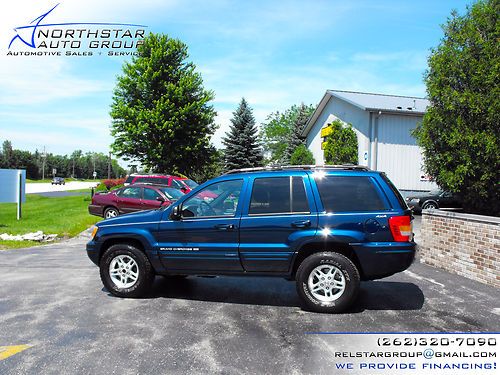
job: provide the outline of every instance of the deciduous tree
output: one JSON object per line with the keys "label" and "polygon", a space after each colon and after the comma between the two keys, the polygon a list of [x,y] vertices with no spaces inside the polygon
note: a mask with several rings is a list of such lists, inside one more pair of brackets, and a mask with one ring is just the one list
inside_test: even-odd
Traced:
{"label": "deciduous tree", "polygon": [[496,0],[474,2],[463,16],[454,11],[443,28],[444,36],[441,42],[432,52],[428,60],[429,65],[425,78],[430,106],[415,134],[423,150],[425,170],[442,188],[458,194],[463,200],[465,209],[471,212],[499,215],[500,211],[500,73],[500,2]]}
{"label": "deciduous tree", "polygon": [[166,35],[150,34],[138,48],[138,56],[123,65],[123,74],[118,78],[111,108],[111,115],[113,119],[111,132],[115,139],[112,148],[115,154],[126,160],[136,160],[146,167],[157,172],[181,173],[188,176],[203,167],[215,151],[209,140],[216,128],[214,121],[216,113],[210,102],[214,97],[213,92],[204,89],[201,75],[195,69],[195,65],[189,60],[188,49],[184,43],[177,39],[170,38]]}

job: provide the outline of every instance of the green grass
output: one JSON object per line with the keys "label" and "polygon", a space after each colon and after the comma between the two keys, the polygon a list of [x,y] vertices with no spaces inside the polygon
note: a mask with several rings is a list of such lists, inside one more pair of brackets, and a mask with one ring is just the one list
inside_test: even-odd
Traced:
{"label": "green grass", "polygon": [[[24,234],[41,230],[46,234],[57,234],[60,238],[75,236],[101,219],[100,218],[89,214],[87,208],[89,203],[90,197],[85,196],[73,196],[53,198],[44,197],[39,195],[31,194],[26,196],[26,202],[23,206],[22,218],[19,222],[16,218],[16,204],[4,203],[0,204],[0,233],[17,234]],[[0,249],[27,247],[39,244],[32,241],[4,241],[0,240]]]}

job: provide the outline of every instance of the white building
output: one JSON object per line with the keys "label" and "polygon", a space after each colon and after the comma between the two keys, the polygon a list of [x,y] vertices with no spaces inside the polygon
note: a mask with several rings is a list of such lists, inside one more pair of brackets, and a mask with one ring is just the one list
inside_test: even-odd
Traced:
{"label": "white building", "polygon": [[429,102],[422,98],[333,90],[328,89],[303,130],[303,134],[306,138],[307,147],[312,151],[317,164],[324,164],[324,157],[322,148],[323,138],[320,131],[336,119],[352,125],[358,137],[358,156],[359,164],[367,166],[374,170],[384,171],[397,187],[401,190],[429,190],[436,187],[435,183],[429,182],[422,170],[422,154],[411,132],[422,119]]}

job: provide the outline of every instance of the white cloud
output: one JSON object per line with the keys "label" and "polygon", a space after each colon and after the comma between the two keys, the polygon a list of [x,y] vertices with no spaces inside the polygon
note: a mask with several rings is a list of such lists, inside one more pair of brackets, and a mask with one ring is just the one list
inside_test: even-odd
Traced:
{"label": "white cloud", "polygon": [[24,105],[44,103],[68,98],[85,96],[101,92],[112,91],[111,83],[96,80],[79,78],[75,73],[70,73],[70,62],[61,58],[42,57],[2,56],[0,60],[0,105]]}

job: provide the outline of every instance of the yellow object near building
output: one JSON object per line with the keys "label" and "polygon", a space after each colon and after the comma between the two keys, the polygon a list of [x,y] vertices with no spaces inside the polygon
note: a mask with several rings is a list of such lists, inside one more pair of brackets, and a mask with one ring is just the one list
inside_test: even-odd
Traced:
{"label": "yellow object near building", "polygon": [[321,146],[321,150],[324,150],[326,148],[327,142],[325,141],[326,142],[322,142]]}
{"label": "yellow object near building", "polygon": [[325,127],[321,129],[321,136],[322,138],[326,137],[332,133],[332,129],[329,125],[328,127]]}

